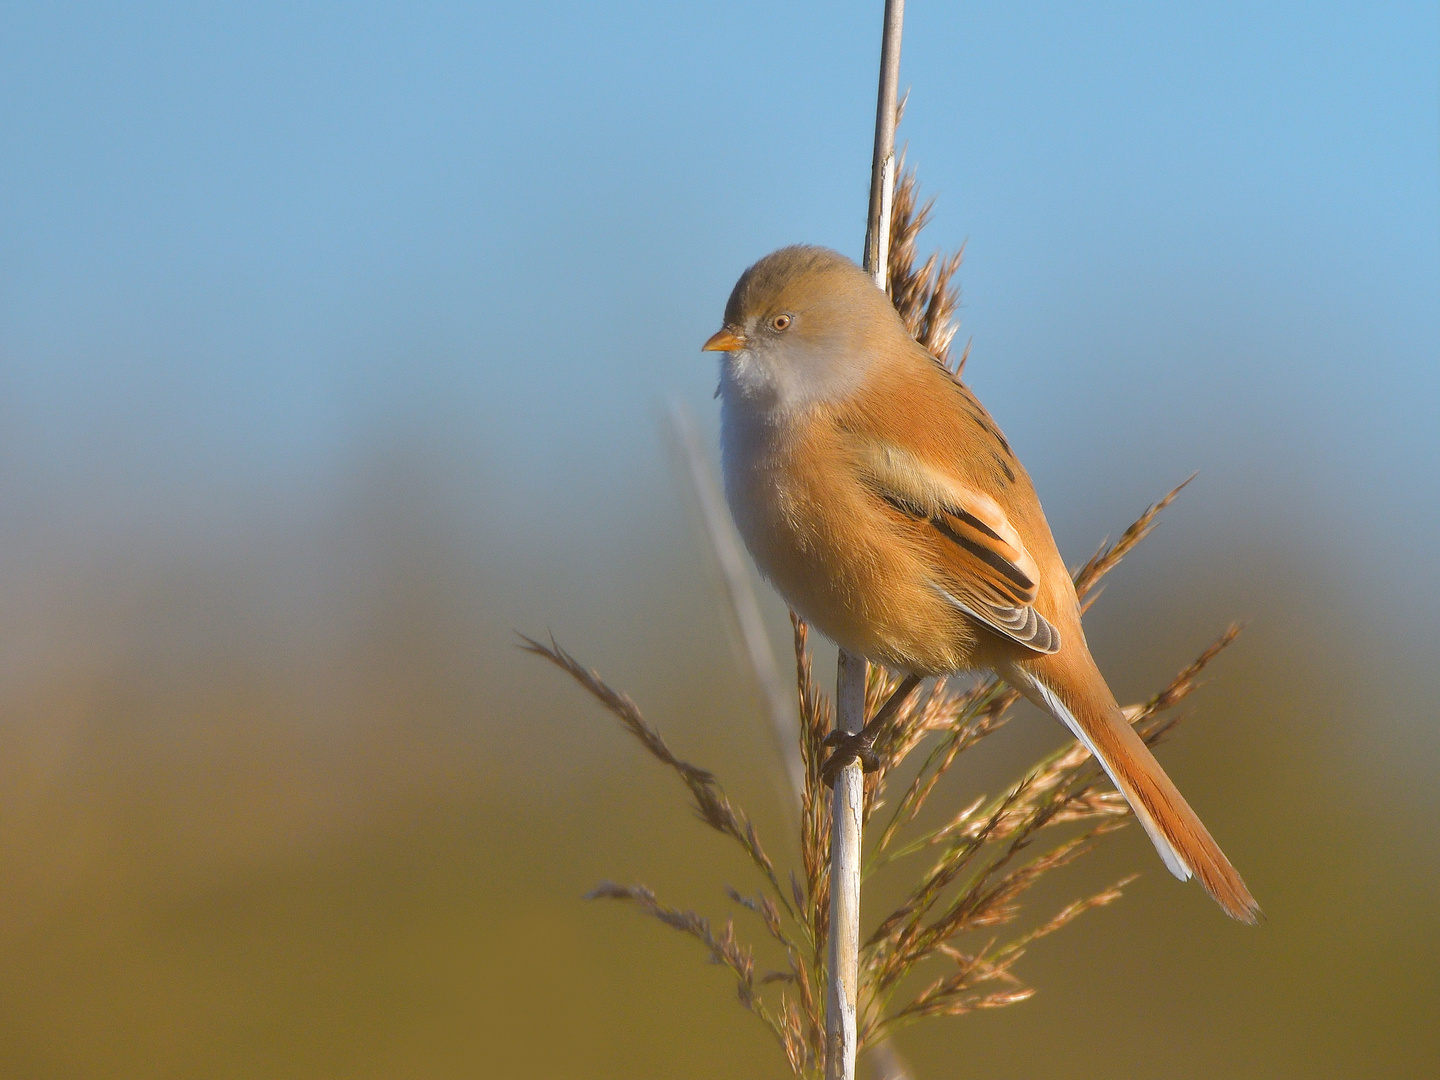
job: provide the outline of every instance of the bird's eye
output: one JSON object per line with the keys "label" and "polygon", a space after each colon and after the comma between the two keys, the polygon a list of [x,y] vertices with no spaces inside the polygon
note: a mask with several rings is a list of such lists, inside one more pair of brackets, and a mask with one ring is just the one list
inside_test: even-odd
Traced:
{"label": "bird's eye", "polygon": [[778,314],[771,320],[771,324],[774,330],[781,332],[785,330],[791,325],[792,319],[790,315],[786,314]]}

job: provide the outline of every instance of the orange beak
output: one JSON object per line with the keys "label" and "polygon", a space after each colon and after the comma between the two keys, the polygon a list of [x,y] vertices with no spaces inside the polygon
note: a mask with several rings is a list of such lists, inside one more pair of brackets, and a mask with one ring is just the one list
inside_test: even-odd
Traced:
{"label": "orange beak", "polygon": [[746,344],[744,337],[728,327],[724,327],[706,341],[702,347],[702,351],[717,351],[728,352],[737,351],[744,348]]}

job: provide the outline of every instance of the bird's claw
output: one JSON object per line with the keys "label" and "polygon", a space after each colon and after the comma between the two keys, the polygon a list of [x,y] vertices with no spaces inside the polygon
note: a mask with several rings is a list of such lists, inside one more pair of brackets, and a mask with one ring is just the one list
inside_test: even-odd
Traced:
{"label": "bird's claw", "polygon": [[821,777],[826,786],[833,787],[841,771],[853,761],[859,760],[865,773],[876,772],[880,767],[880,760],[874,749],[872,739],[863,732],[853,734],[837,730],[831,732],[822,743],[835,748],[821,767]]}

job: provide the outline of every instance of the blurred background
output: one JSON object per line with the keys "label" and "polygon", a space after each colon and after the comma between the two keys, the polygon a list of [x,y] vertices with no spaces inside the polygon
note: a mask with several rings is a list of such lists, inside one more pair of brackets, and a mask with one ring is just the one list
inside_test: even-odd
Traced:
{"label": "blurred background", "polygon": [[[667,399],[688,402],[713,447],[715,359],[699,354],[738,272],[769,249],[804,240],[859,255],[867,197],[881,3],[4,5],[0,26],[0,1074],[18,1077],[781,1077],[783,1060],[694,944],[624,908],[579,899],[600,878],[648,882],[671,902],[723,918],[722,883],[750,887],[743,865],[684,811],[680,789],[563,676],[515,649],[513,631],[547,632],[631,694],[682,755],[711,767],[754,815],[778,860],[791,862],[758,696],[729,644],[711,570],[659,431]],[[919,1077],[1361,1077],[1425,1075],[1440,1063],[1440,726],[1440,15],[1432,3],[911,3],[900,83],[913,89],[901,136],[937,209],[928,245],[965,248],[961,342],[974,341],[967,376],[1029,465],[1066,558],[1077,562],[1192,470],[1201,473],[1088,616],[1090,640],[1123,701],[1160,687],[1234,618],[1248,623],[1161,758],[1241,869],[1269,916],[1257,930],[1229,923],[1198,889],[1179,887],[1132,828],[1042,887],[1042,909],[1139,869],[1128,896],[1036,947],[1018,970],[1041,991],[1023,1006],[915,1027],[898,1041]],[[1008,727],[936,796],[953,809],[1062,741],[1058,727],[1035,719]],[[777,650],[789,647],[783,608],[764,593]]]}

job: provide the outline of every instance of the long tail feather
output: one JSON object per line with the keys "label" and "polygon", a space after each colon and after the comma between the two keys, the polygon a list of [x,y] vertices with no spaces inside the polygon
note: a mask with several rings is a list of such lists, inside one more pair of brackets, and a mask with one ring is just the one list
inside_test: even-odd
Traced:
{"label": "long tail feather", "polygon": [[1242,879],[1150,751],[1128,723],[1091,660],[1083,692],[1061,693],[1059,681],[1028,667],[1015,666],[1001,674],[1035,704],[1064,724],[1093,754],[1130,805],[1170,872],[1182,881],[1194,876],[1231,917],[1251,925],[1257,922],[1261,911]]}

